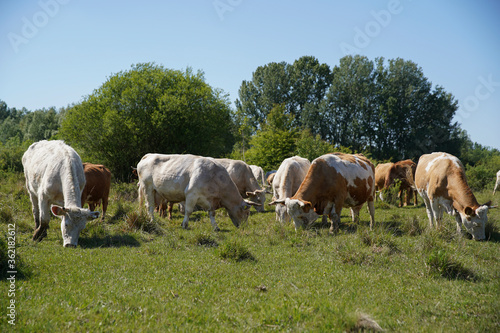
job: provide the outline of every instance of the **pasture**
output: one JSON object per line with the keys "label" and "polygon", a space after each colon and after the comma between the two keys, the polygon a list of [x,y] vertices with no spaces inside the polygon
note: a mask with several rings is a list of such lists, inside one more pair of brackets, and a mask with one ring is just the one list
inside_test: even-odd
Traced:
{"label": "pasture", "polygon": [[[222,231],[213,233],[207,213],[194,212],[188,230],[181,229],[182,216],[175,207],[172,221],[161,218],[152,224],[139,209],[135,184],[112,184],[106,221],[91,221],[82,232],[76,249],[63,248],[59,219],[52,218],[47,238],[38,244],[31,241],[34,225],[29,198],[24,187],[24,174],[2,173],[0,177],[1,285],[0,305],[1,309],[0,331],[7,332],[14,328],[8,323],[7,308],[12,297],[7,297],[10,286],[6,265],[8,224],[16,224],[15,330],[23,332],[70,332],[119,331],[123,332],[190,331],[224,332],[257,331],[316,331],[355,332],[362,331],[415,332],[455,331],[464,332],[499,332],[500,325],[500,209],[490,210],[485,242],[472,241],[467,234],[457,235],[454,219],[446,214],[446,224],[439,230],[429,230],[427,216],[420,197],[418,207],[403,207],[377,202],[374,231],[369,230],[369,217],[366,208],[362,208],[359,225],[351,224],[349,210],[343,209],[340,231],[332,236],[319,221],[309,229],[296,232],[291,224],[283,225],[275,220],[274,207],[266,206],[266,213],[252,212],[246,224],[236,230],[224,210],[217,211],[216,219]],[[480,204],[492,199],[491,190],[475,193]],[[498,204],[498,192],[492,203]]]}

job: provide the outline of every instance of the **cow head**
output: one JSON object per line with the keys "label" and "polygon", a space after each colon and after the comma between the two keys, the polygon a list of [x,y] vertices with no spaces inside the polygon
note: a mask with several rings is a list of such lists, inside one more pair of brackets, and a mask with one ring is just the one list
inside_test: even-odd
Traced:
{"label": "cow head", "polygon": [[254,207],[259,212],[264,212],[264,204],[266,199],[265,194],[266,194],[266,190],[256,190],[252,192],[246,192],[246,196],[250,199],[250,202],[257,203],[260,205]]}
{"label": "cow head", "polygon": [[286,198],[284,203],[287,209],[288,214],[292,217],[296,230],[299,228],[304,228],[317,219],[318,215],[315,213],[311,203],[302,201],[297,199]]}
{"label": "cow head", "polygon": [[99,212],[93,212],[88,209],[81,208],[77,207],[66,208],[55,205],[51,205],[51,210],[53,214],[61,219],[61,227],[64,247],[77,247],[79,235],[81,231],[85,226],[87,221],[95,219],[99,217]]}
{"label": "cow head", "polygon": [[239,227],[239,226],[247,221],[250,211],[251,206],[260,206],[260,204],[247,200],[243,200],[240,204],[236,206],[231,209],[227,209],[229,216],[235,227]]}
{"label": "cow head", "polygon": [[490,207],[491,203],[489,202],[481,206],[474,210],[470,207],[466,207],[464,210],[464,213],[460,213],[462,223],[470,234],[472,235],[474,240],[485,240],[485,228],[487,221],[487,214],[489,209],[494,207]]}

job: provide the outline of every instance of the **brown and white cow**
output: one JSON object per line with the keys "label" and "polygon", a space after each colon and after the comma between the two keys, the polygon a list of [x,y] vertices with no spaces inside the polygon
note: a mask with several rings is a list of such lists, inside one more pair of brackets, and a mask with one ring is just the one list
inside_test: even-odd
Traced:
{"label": "brown and white cow", "polygon": [[81,208],[81,195],[86,182],[82,162],[75,150],[60,140],[50,141],[43,140],[32,144],[24,154],[22,160],[26,182],[26,187],[30,196],[35,224],[35,231],[32,240],[41,241],[46,235],[50,219],[50,211],[61,219],[61,229],[64,247],[76,247],[80,232],[85,226],[87,221],[97,218],[100,213]]}
{"label": "brown and white cow", "polygon": [[496,181],[495,186],[493,191],[493,195],[494,195],[500,183],[500,170],[499,170],[496,175]]}
{"label": "brown and white cow", "polygon": [[359,218],[359,212],[363,204],[367,202],[370,215],[370,228],[373,228],[374,220],[374,197],[375,193],[374,174],[374,166],[366,157],[360,154],[355,155],[340,153],[322,155],[313,161],[303,182],[294,196],[285,200],[288,213],[293,218],[296,229],[307,225],[314,220],[313,212],[319,215],[328,215],[331,220],[331,232],[338,229],[342,207],[350,207],[353,221],[357,222]]}
{"label": "brown and white cow", "polygon": [[[410,159],[399,161],[392,164],[387,173],[385,180],[384,188],[387,188],[394,184],[395,180],[399,180],[400,182],[398,193],[399,203],[399,207],[406,206],[410,203],[409,202],[413,195],[414,201],[414,206],[417,206],[417,193],[414,189],[414,177],[416,169],[416,163]],[[403,201],[403,196],[404,198],[404,204]]]}
{"label": "brown and white cow", "polygon": [[215,159],[191,155],[178,155],[146,154],[137,165],[137,170],[139,178],[139,199],[142,206],[143,196],[146,196],[146,206],[152,220],[155,203],[155,195],[159,194],[163,199],[174,203],[185,201],[185,214],[182,224],[182,228],[187,228],[190,216],[197,205],[208,211],[213,228],[217,231],[219,229],[215,220],[215,210],[222,207],[226,209],[233,223],[237,227],[248,218],[250,206],[259,204],[243,200],[238,189],[223,166],[213,160]]}
{"label": "brown and white cow", "polygon": [[383,196],[382,191],[385,187],[386,180],[388,175],[389,171],[394,164],[395,163],[388,162],[390,163],[379,163],[375,168],[375,191],[380,193],[379,194],[379,198],[383,201]]}
{"label": "brown and white cow", "polygon": [[425,203],[431,229],[436,223],[436,227],[440,225],[444,211],[451,215],[454,215],[457,223],[457,231],[461,233],[462,223],[475,240],[481,240],[485,239],[485,226],[487,222],[487,214],[490,207],[490,203],[479,205],[466,180],[465,170],[462,164],[458,158],[448,153],[438,152],[439,153],[426,154],[421,156],[416,169],[415,182],[417,190],[423,199]]}
{"label": "brown and white cow", "polygon": [[260,187],[249,165],[240,160],[217,158],[219,159],[214,159],[217,163],[221,164],[228,172],[233,182],[234,182],[243,198],[247,198],[251,201],[261,205],[254,207],[259,212],[264,212],[264,206],[266,198],[265,195],[265,190]]}
{"label": "brown and white cow", "polygon": [[88,163],[83,163],[84,172],[86,180],[86,184],[81,195],[82,208],[87,203],[91,211],[94,211],[96,207],[102,203],[102,211],[101,220],[104,220],[107,209],[111,182],[111,172],[104,165]]}
{"label": "brown and white cow", "polygon": [[290,222],[290,216],[287,212],[286,206],[278,204],[276,204],[277,201],[292,197],[298,190],[308,171],[311,164],[310,161],[299,156],[295,156],[286,159],[282,162],[276,173],[273,173],[274,176],[272,184],[273,192],[273,200],[269,205],[276,205],[275,209],[276,213],[276,220],[283,222]]}

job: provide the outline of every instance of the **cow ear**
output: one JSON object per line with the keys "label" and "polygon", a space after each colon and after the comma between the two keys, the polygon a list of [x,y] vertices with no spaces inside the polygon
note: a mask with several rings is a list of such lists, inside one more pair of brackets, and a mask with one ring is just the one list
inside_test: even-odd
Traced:
{"label": "cow ear", "polygon": [[308,201],[304,201],[301,206],[305,213],[307,213],[313,208],[312,203]]}
{"label": "cow ear", "polygon": [[475,214],[474,210],[470,207],[466,207],[464,210],[464,211],[467,216],[471,216],[475,215]]}
{"label": "cow ear", "polygon": [[52,210],[53,215],[58,216],[64,216],[66,211],[64,208],[56,205],[52,205],[51,208],[51,212]]}

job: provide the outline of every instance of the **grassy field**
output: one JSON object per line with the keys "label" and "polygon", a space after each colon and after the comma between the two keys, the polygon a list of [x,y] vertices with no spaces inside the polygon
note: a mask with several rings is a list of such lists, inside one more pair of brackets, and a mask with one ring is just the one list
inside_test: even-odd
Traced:
{"label": "grassy field", "polygon": [[[104,223],[92,220],[83,231],[76,249],[63,248],[59,220],[53,219],[46,239],[39,243],[32,243],[33,223],[29,199],[24,189],[24,175],[2,174],[0,180],[0,218],[2,269],[0,305],[1,309],[0,332],[13,330],[8,318],[10,300],[15,299],[15,330],[30,332],[93,332],[98,331],[143,332],[176,331],[196,332],[285,331],[350,332],[371,331],[402,332],[500,332],[500,209],[490,210],[487,231],[488,242],[475,242],[466,235],[457,235],[454,220],[448,216],[441,231],[429,230],[424,206],[399,208],[385,203],[376,203],[376,227],[370,232],[368,212],[363,208],[360,225],[351,225],[348,210],[344,209],[339,234],[329,235],[328,227],[317,223],[307,230],[296,232],[291,224],[283,225],[275,221],[274,207],[266,207],[266,213],[252,213],[246,225],[236,230],[222,209],[216,217],[222,232],[213,233],[207,213],[198,212],[193,215],[188,231],[180,227],[182,217],[176,209],[173,220],[160,219],[152,224],[138,210],[135,184],[113,184],[108,215]],[[9,223],[16,226],[16,267],[15,296],[8,296],[11,285],[6,270]],[[491,200],[491,191],[476,194],[480,202]]]}

